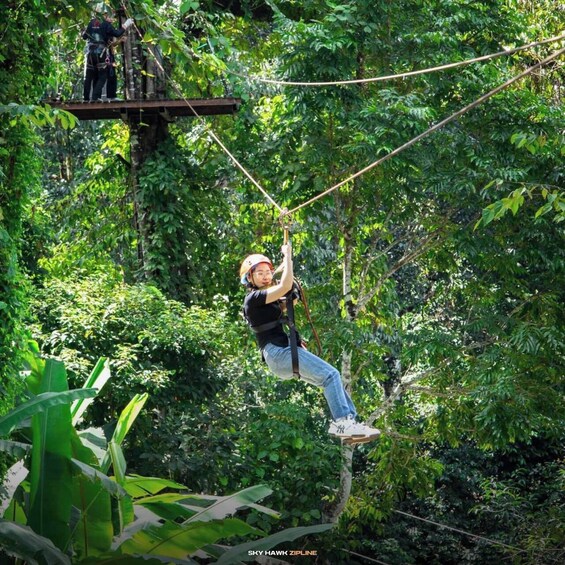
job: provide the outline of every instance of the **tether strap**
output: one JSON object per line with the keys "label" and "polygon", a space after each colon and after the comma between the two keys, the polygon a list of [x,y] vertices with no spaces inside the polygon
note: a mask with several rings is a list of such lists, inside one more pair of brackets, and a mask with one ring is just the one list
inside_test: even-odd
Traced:
{"label": "tether strap", "polygon": [[292,366],[293,376],[300,377],[299,369],[298,346],[297,331],[294,322],[294,313],[293,294],[291,291],[286,298],[287,322],[289,329],[291,353]]}

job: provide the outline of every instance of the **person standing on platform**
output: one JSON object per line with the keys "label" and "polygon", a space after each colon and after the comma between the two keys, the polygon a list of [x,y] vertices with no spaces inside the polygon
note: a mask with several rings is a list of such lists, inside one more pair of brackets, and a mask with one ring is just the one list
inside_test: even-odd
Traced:
{"label": "person standing on platform", "polygon": [[82,35],[83,39],[87,40],[87,50],[86,54],[83,97],[85,101],[101,101],[102,93],[105,85],[107,89],[107,96],[109,100],[116,99],[117,79],[114,66],[115,60],[110,43],[112,39],[121,37],[134,22],[130,17],[117,29],[113,28],[114,12],[108,5],[100,5]]}

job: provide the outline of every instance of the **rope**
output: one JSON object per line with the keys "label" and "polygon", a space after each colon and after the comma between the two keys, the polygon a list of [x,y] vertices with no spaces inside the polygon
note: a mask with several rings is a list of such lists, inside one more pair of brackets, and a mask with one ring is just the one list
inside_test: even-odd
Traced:
{"label": "rope", "polygon": [[[403,78],[450,69],[503,56],[509,56],[520,51],[539,46],[544,44],[557,42],[565,39],[565,34],[535,42],[511,49],[500,51],[495,53],[461,61],[445,64],[434,67],[401,73],[370,78],[333,81],[310,82],[300,81],[287,81],[272,79],[268,79],[256,76],[239,73],[228,68],[223,69],[217,65],[213,65],[218,69],[247,80],[252,80],[263,83],[281,86],[296,86],[317,87],[364,84]],[[193,51],[193,56],[203,61],[205,59]]]}
{"label": "rope", "polygon": [[318,352],[318,356],[321,357],[323,353],[321,342],[319,336],[312,319],[311,314],[307,300],[305,291],[300,283],[295,278],[295,283],[297,284],[300,295],[300,298],[302,302],[304,307],[304,311],[308,322],[311,328],[317,346]]}
{"label": "rope", "polygon": [[419,517],[402,511],[397,510],[393,510],[395,513],[418,520],[446,529],[457,532],[470,537],[481,540],[491,544],[498,545],[517,552],[522,553],[526,552],[526,550],[514,547],[507,544],[486,538],[486,537],[470,533],[460,529],[449,526],[424,518]]}
{"label": "rope", "polygon": [[[562,34],[513,48],[469,59],[413,71],[377,77],[372,77],[364,79],[356,79],[333,81],[286,81],[274,79],[269,79],[247,74],[237,72],[231,69],[225,64],[221,66],[213,61],[209,61],[185,45],[175,45],[183,51],[186,51],[191,57],[196,58],[205,63],[215,67],[219,70],[246,80],[250,80],[270,84],[284,86],[334,86],[377,82],[409,77],[458,67],[503,56],[509,56],[515,53],[549,43],[554,43],[565,39],[565,34]],[[154,22],[160,30],[169,33],[165,27],[157,22]]]}
{"label": "rope", "polygon": [[165,70],[158,58],[153,52],[151,45],[143,40],[143,35],[134,20],[133,25],[142,43],[146,43],[149,47],[149,51],[153,57],[154,61],[161,71],[167,78],[177,93],[190,109],[193,114],[201,123],[204,127],[206,132],[221,148],[237,167],[253,184],[274,207],[283,215],[285,211],[268,193],[229,150],[221,140],[215,133],[203,117],[198,114],[172,78]]}
{"label": "rope", "polygon": [[448,124],[522,78],[532,73],[554,59],[565,53],[565,48],[562,48],[546,58],[487,93],[468,105],[453,114],[389,153],[381,158],[340,182],[292,209],[284,213],[291,214],[307,206],[320,199],[393,157],[399,154],[427,136]]}

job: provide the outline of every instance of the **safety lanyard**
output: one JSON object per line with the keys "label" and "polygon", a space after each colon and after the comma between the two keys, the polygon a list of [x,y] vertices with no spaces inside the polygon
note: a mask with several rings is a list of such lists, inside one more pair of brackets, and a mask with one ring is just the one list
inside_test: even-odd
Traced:
{"label": "safety lanyard", "polygon": [[292,290],[286,297],[286,306],[287,322],[289,329],[289,334],[291,353],[292,367],[293,375],[299,378],[300,377],[298,351],[298,339],[296,327],[294,321],[294,298]]}
{"label": "safety lanyard", "polygon": [[[292,369],[293,375],[299,378],[300,376],[299,368],[298,345],[298,339],[294,315],[294,294],[292,288],[286,297],[286,310],[287,322],[289,329],[289,336],[291,352]],[[283,227],[284,233],[283,240],[286,245],[289,241],[290,224],[281,222]]]}

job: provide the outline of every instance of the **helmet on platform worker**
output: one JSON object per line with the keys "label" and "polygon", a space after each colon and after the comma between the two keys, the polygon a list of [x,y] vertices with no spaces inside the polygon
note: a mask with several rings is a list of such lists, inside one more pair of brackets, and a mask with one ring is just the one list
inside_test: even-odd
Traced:
{"label": "helmet on platform worker", "polygon": [[115,10],[109,5],[103,2],[97,2],[94,7],[95,16],[100,19],[104,19],[106,17],[114,18],[115,14]]}
{"label": "helmet on platform worker", "polygon": [[240,269],[240,283],[246,285],[251,283],[248,278],[248,274],[253,271],[256,266],[262,263],[267,263],[270,267],[271,270],[274,270],[272,263],[270,259],[264,255],[260,254],[252,254],[245,258],[242,263]]}

